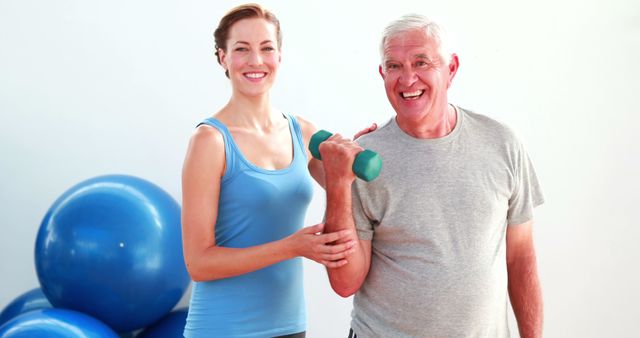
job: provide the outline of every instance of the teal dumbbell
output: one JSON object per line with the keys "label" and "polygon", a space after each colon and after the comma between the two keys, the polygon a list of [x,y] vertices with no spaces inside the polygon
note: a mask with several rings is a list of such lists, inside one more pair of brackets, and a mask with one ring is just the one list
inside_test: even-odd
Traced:
{"label": "teal dumbbell", "polygon": [[[352,168],[353,171],[356,176],[368,182],[373,180],[380,174],[382,163],[380,156],[376,152],[366,149],[356,155]],[[319,145],[333,135],[333,134],[325,130],[320,130],[313,135],[309,143],[309,149],[313,157],[321,161],[321,155],[319,151]]]}

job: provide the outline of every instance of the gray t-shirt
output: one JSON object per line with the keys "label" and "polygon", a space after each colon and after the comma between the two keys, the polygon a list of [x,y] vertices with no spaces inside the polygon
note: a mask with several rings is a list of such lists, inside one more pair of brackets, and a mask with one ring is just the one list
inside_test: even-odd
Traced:
{"label": "gray t-shirt", "polygon": [[510,129],[492,119],[456,107],[458,119],[454,130],[447,136],[435,139],[416,139],[403,132],[394,118],[376,131],[361,137],[358,144],[380,153],[383,163],[380,177],[368,183],[357,179],[354,185],[354,216],[359,238],[372,241],[372,256],[370,270],[364,283],[354,298],[352,327],[358,338],[379,337],[508,337],[507,308],[508,301],[505,236],[507,225],[522,224],[532,219],[534,207],[542,203],[543,199],[534,170],[523,147]]}

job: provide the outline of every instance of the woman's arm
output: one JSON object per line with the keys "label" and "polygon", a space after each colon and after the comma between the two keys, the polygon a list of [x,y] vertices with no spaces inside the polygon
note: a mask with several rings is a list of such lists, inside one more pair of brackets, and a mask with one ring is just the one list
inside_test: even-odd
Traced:
{"label": "woman's arm", "polygon": [[322,164],[322,162],[314,158],[313,157],[308,148],[309,142],[314,133],[317,132],[316,126],[311,122],[299,116],[295,116],[301,128],[302,133],[303,137],[305,151],[307,155],[308,161],[308,169],[310,174],[317,183],[323,188],[325,188],[324,171]]}

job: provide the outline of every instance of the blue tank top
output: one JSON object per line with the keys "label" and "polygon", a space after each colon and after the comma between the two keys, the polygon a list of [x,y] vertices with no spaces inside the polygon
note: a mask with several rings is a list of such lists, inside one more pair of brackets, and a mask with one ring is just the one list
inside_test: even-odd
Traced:
{"label": "blue tank top", "polygon": [[[288,167],[278,170],[268,170],[255,166],[243,156],[227,128],[215,118],[209,118],[201,123],[215,127],[223,134],[226,158],[226,168],[222,178],[215,234],[217,246],[240,248],[258,245],[282,239],[300,229],[304,222],[305,214],[313,192],[311,177],[307,168],[308,161],[300,128],[294,116],[287,116],[293,144],[293,161]],[[302,260],[298,257],[269,266],[243,275],[211,281],[193,283],[189,311],[185,329],[185,337],[271,337],[306,331],[306,313],[303,289]]]}

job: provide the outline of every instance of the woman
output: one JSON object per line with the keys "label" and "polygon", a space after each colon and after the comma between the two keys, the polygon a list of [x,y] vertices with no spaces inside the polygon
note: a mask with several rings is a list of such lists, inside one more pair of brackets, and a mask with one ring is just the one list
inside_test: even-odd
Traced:
{"label": "woman", "polygon": [[232,85],[232,94],[227,104],[217,113],[200,124],[191,138],[183,169],[183,237],[185,261],[194,283],[185,333],[185,337],[304,337],[306,326],[301,260],[294,257],[306,257],[331,268],[347,264],[346,258],[353,250],[354,240],[337,246],[330,243],[348,236],[347,232],[322,234],[322,224],[300,229],[312,192],[311,176],[323,186],[322,162],[312,160],[306,146],[316,127],[303,119],[279,112],[270,105],[269,94],[280,64],[281,36],[279,22],[273,14],[257,5],[251,4],[234,8],[224,16],[215,32],[216,55]]}

